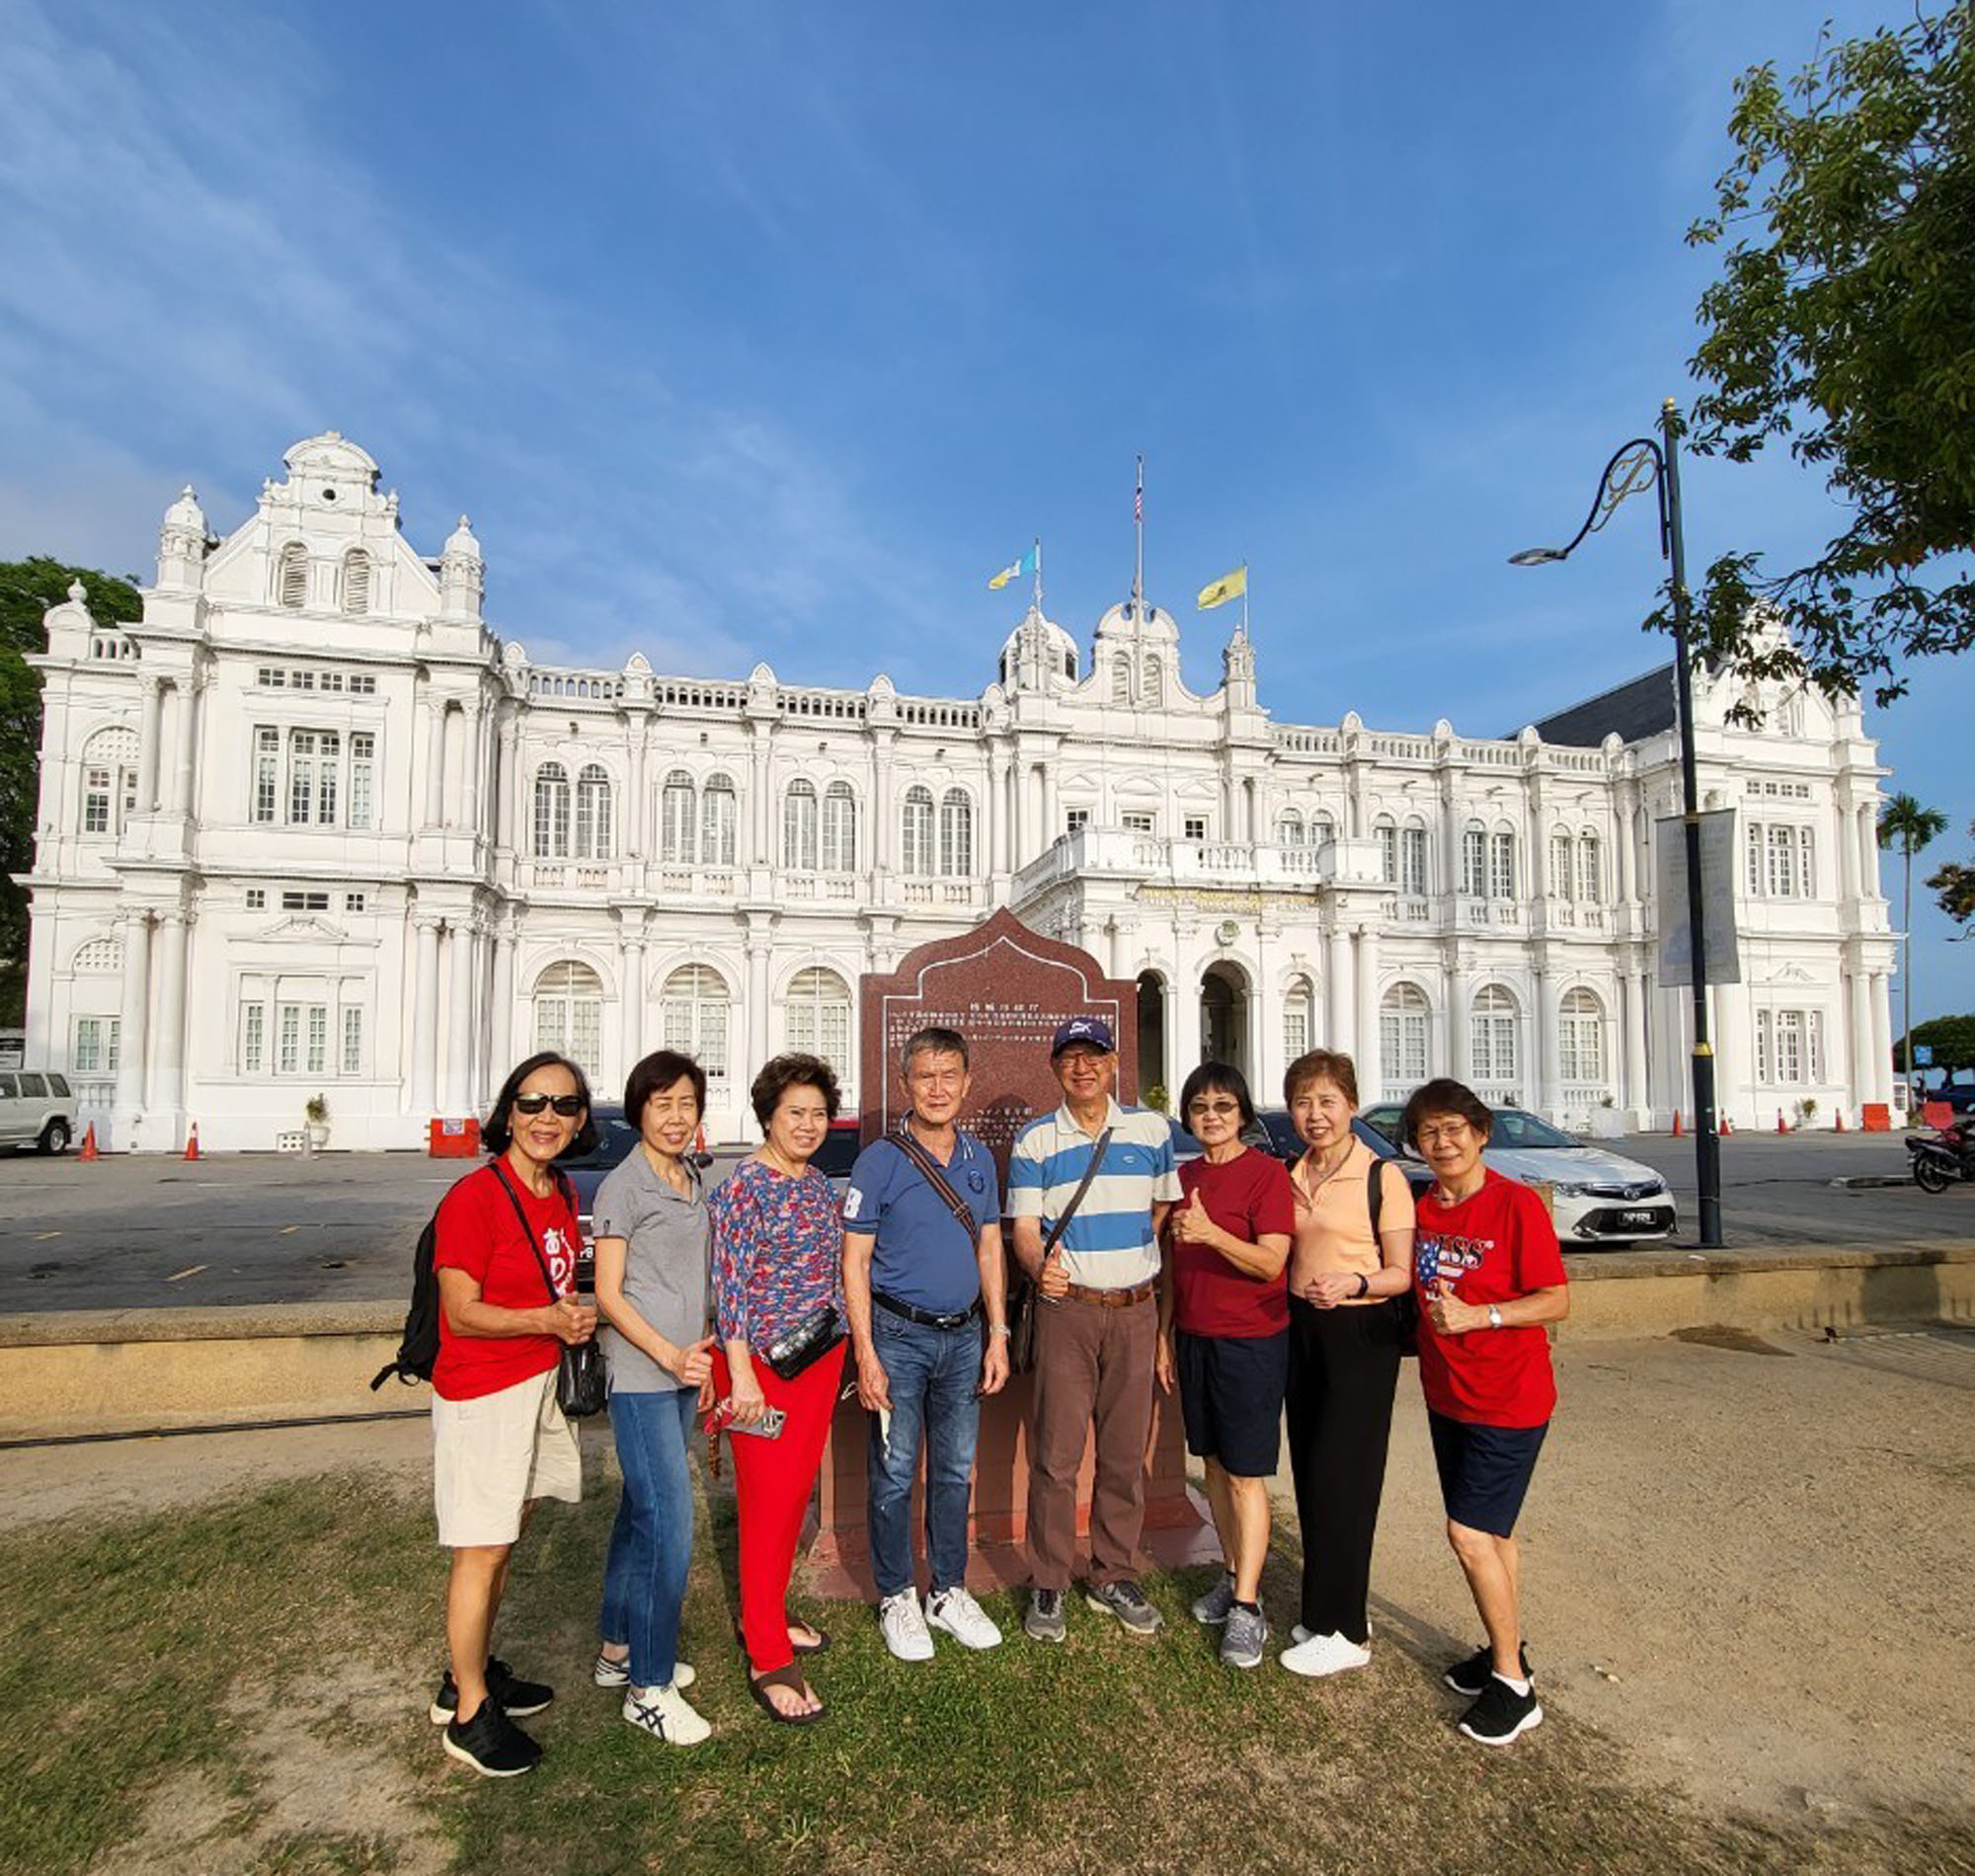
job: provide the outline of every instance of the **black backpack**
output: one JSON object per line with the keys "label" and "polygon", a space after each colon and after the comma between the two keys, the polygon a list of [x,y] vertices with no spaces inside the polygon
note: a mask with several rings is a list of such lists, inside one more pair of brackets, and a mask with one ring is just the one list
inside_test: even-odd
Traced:
{"label": "black backpack", "polygon": [[385,1380],[395,1374],[406,1386],[431,1381],[439,1347],[439,1300],[434,1263],[436,1212],[419,1235],[413,1258],[413,1289],[397,1356],[383,1367],[370,1383],[371,1392],[379,1389]]}

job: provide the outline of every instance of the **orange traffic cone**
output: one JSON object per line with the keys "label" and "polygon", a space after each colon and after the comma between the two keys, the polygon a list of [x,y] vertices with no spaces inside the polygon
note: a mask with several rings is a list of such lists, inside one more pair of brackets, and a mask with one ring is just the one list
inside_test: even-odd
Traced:
{"label": "orange traffic cone", "polygon": [[1672,1136],[1678,1138],[1684,1135],[1684,1121],[1682,1111],[1676,1108],[1673,1116]]}
{"label": "orange traffic cone", "polygon": [[1789,1132],[1781,1109],[1779,1107],[1778,1114],[1776,1131],[1779,1134],[1783,1134]]}
{"label": "orange traffic cone", "polygon": [[708,1151],[703,1123],[696,1128],[694,1147],[694,1151],[699,1154],[704,1154]]}
{"label": "orange traffic cone", "polygon": [[87,1128],[78,1157],[80,1162],[94,1162],[99,1160],[101,1156],[96,1137],[96,1132],[93,1122]]}
{"label": "orange traffic cone", "polygon": [[198,1161],[200,1157],[198,1127],[195,1121],[191,1126],[187,1142],[183,1157],[186,1161]]}
{"label": "orange traffic cone", "polygon": [[1836,1110],[1834,1131],[1842,1134],[1846,1130],[1843,1108]]}
{"label": "orange traffic cone", "polygon": [[1724,1111],[1719,1118],[1719,1133],[1721,1137],[1732,1137],[1733,1133],[1732,1118]]}

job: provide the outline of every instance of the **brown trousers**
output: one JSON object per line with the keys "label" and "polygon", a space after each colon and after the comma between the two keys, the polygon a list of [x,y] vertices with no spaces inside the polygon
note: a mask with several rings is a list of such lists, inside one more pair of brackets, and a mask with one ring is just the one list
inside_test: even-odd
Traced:
{"label": "brown trousers", "polygon": [[1143,1524],[1146,1456],[1151,1417],[1157,1324],[1157,1300],[1149,1298],[1118,1309],[1067,1297],[1055,1304],[1037,1300],[1027,1536],[1032,1583],[1038,1588],[1062,1591],[1069,1587],[1076,1558],[1076,1484],[1088,1433],[1095,1426],[1095,1472],[1089,1524],[1093,1584],[1136,1577],[1136,1554]]}

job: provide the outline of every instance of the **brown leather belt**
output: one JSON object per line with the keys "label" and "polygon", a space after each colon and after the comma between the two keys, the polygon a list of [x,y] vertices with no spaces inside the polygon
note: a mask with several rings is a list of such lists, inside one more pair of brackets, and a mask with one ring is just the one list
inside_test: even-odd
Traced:
{"label": "brown leather belt", "polygon": [[1070,1283],[1066,1292],[1067,1299],[1091,1303],[1110,1308],[1124,1308],[1151,1299],[1156,1291],[1156,1281],[1149,1281],[1129,1289],[1097,1289]]}

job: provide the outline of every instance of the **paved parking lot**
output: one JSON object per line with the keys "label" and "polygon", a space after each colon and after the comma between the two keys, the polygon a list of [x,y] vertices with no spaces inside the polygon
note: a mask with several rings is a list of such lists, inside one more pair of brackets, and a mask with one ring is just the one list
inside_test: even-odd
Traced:
{"label": "paved parking lot", "polygon": [[[312,1160],[276,1156],[214,1156],[193,1164],[163,1157],[113,1157],[91,1165],[28,1155],[0,1158],[0,1316],[36,1311],[169,1305],[244,1305],[298,1301],[374,1301],[407,1295],[411,1253],[422,1225],[462,1165],[409,1154],[327,1154]],[[1872,1247],[1975,1239],[1975,1187],[1929,1198],[1909,1184],[1891,1190],[1834,1191],[1833,1178],[1906,1171],[1901,1135],[1742,1136],[1723,1142],[1724,1201],[1730,1248],[1801,1243]],[[1649,1135],[1621,1143],[1621,1149],[1669,1175],[1680,1207],[1681,1243],[1694,1243],[1694,1160],[1691,1140]],[[717,1179],[736,1156],[729,1151],[713,1171]]]}

